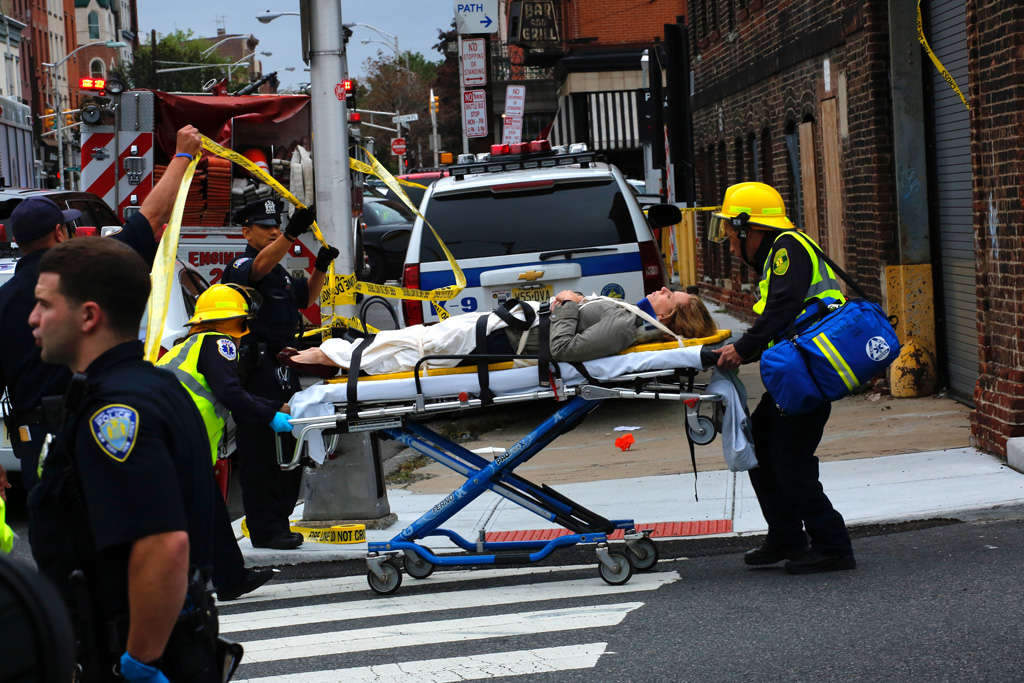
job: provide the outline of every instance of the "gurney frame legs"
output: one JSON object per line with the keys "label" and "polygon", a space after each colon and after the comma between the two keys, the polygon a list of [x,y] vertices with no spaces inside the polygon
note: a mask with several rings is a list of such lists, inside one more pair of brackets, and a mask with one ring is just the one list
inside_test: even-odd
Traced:
{"label": "gurney frame legs", "polygon": [[[582,543],[598,545],[601,577],[610,583],[625,583],[633,571],[627,555],[607,547],[607,534],[619,529],[628,530],[636,541],[633,520],[609,520],[579,505],[545,485],[538,486],[513,473],[514,468],[530,459],[563,433],[576,425],[604,401],[575,397],[533,431],[492,461],[488,460],[410,420],[400,429],[384,429],[384,433],[466,477],[467,481],[390,541],[369,543],[370,587],[381,593],[393,593],[401,583],[400,574],[396,579],[387,565],[397,568],[397,564],[381,555],[396,555],[400,551],[415,554],[417,563],[444,566],[462,566],[496,564],[519,564],[540,561],[557,549]],[[561,525],[573,533],[545,541],[474,542],[440,526],[488,489],[547,520]],[[429,536],[444,536],[472,555],[443,556],[435,554],[415,541]],[[429,574],[429,568],[415,572],[423,577]]]}

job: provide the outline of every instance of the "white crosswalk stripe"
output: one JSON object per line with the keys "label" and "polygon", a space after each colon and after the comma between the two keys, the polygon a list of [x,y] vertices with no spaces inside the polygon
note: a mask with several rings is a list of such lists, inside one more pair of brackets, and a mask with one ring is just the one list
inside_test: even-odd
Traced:
{"label": "white crosswalk stripe", "polygon": [[[386,598],[370,597],[364,576],[270,584],[249,598],[221,606],[221,633],[245,646],[245,656],[235,681],[249,680],[264,683],[325,683],[339,681],[399,683],[465,681],[593,668],[607,651],[606,632],[645,604],[635,599],[679,580],[678,572],[666,571],[636,574],[625,585],[609,586],[594,577],[564,576],[564,572],[594,571],[592,565],[584,567],[493,569],[464,572],[438,572],[427,579],[410,584],[417,588]],[[523,583],[488,585],[509,575],[523,579]],[[451,657],[430,657],[441,649]],[[368,659],[367,653],[373,653],[370,666],[358,666]],[[503,642],[514,642],[514,646],[502,648]],[[565,645],[577,638],[580,644]]]}

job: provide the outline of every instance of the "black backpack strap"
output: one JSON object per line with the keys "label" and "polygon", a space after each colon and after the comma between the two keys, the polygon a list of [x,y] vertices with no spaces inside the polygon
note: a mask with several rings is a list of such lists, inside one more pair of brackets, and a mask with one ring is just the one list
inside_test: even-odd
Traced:
{"label": "black backpack strap", "polygon": [[[480,389],[480,398],[483,406],[493,404],[494,394],[489,387],[489,368],[486,360],[477,361],[477,372]],[[480,315],[475,323],[476,345],[475,354],[487,354],[487,328],[489,315]]]}
{"label": "black backpack strap", "polygon": [[[531,306],[521,302],[517,299],[508,299],[492,311],[511,329],[517,332],[526,332],[533,327],[537,314]],[[517,306],[521,306],[525,320],[521,320],[514,316],[510,311]]]}
{"label": "black backpack strap", "polygon": [[[834,272],[842,279],[862,298],[866,300],[870,300],[869,298],[856,282],[832,260],[825,253],[811,238],[804,235],[810,245],[823,259]],[[800,233],[800,231],[791,229],[780,229],[779,232],[784,233]]]}

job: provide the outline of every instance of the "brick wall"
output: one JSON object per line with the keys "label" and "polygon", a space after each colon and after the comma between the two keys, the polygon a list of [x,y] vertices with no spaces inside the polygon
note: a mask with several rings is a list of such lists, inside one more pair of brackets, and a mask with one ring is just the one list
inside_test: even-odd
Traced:
{"label": "brick wall", "polygon": [[664,24],[676,24],[676,16],[683,16],[686,12],[686,0],[650,0],[641,4],[634,0],[602,0],[598,2],[579,0],[562,3],[563,39],[571,45],[576,40],[578,46],[585,48],[590,44],[601,47],[639,45],[649,45],[655,37],[664,37]]}
{"label": "brick wall", "polygon": [[1024,141],[1020,135],[1024,127],[1024,80],[1024,55],[1019,42],[1024,30],[1024,8],[1018,0],[967,0],[971,125],[971,152],[973,160],[973,214],[976,236],[978,316],[981,375],[975,390],[976,410],[971,414],[972,431],[979,447],[1006,457],[1006,438],[1024,436],[1024,307],[1021,302],[1024,280]]}
{"label": "brick wall", "polygon": [[[758,178],[775,186],[785,199],[790,217],[797,217],[795,177],[791,168],[786,134],[796,134],[801,123],[812,122],[813,149],[800,148],[799,155],[814,155],[814,184],[820,240],[825,251],[837,252],[841,245],[829,245],[826,224],[826,202],[841,201],[845,259],[850,273],[870,296],[881,298],[883,266],[896,261],[896,210],[890,90],[888,79],[888,41],[885,0],[851,3],[832,0],[796,0],[761,4],[760,0],[689,0],[688,13],[695,81],[694,118],[698,205],[718,206],[727,185]],[[737,259],[729,257],[727,245],[708,245],[705,238],[708,215],[699,218],[698,278],[703,293],[722,302],[731,313],[747,316],[755,299],[758,276]],[[836,97],[841,114],[848,122],[847,134],[839,139],[842,198],[825,196],[821,101]],[[828,83],[826,87],[824,61],[829,60]]]}

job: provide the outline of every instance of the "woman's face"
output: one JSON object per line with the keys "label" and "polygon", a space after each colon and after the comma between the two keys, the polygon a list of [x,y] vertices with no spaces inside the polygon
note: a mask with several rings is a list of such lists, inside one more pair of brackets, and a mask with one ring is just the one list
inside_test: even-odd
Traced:
{"label": "woman's face", "polygon": [[674,311],[677,307],[687,305],[690,301],[691,295],[685,292],[679,291],[674,292],[665,287],[661,289],[653,292],[646,297],[650,302],[652,307],[658,318],[666,317]]}

